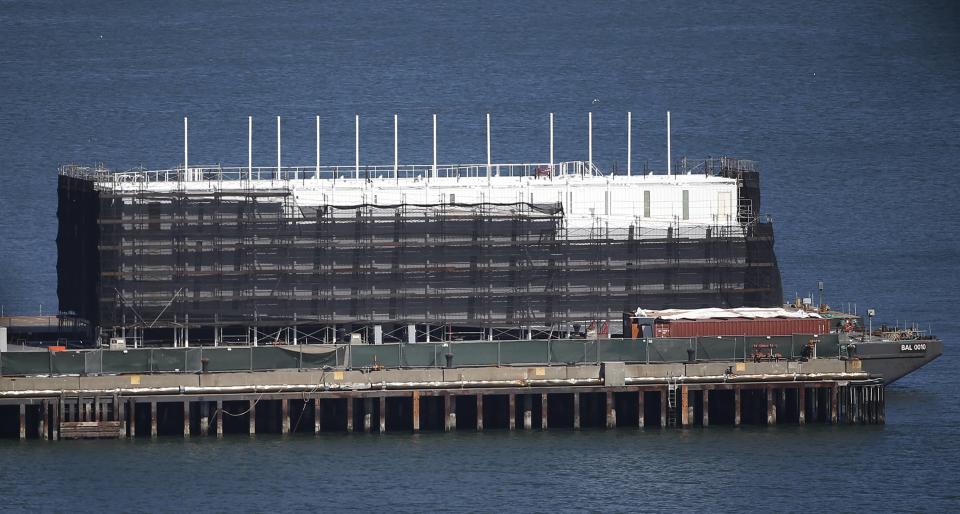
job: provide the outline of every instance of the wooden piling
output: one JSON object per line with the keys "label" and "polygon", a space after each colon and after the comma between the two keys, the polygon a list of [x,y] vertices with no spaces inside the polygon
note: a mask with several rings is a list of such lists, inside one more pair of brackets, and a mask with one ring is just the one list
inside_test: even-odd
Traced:
{"label": "wooden piling", "polygon": [[365,397],[363,400],[363,431],[370,434],[372,426],[372,421],[373,399],[369,397]]}
{"label": "wooden piling", "polygon": [[136,438],[136,403],[135,399],[131,398],[128,400],[129,404],[129,416],[130,420],[129,427],[129,434],[131,438]]}
{"label": "wooden piling", "polygon": [[734,388],[734,426],[741,426],[741,387],[737,384]]}
{"label": "wooden piling", "polygon": [[548,430],[548,393],[541,393],[541,430]]}
{"label": "wooden piling", "polygon": [[352,433],[354,429],[353,423],[354,409],[354,399],[348,396],[346,400],[346,429],[348,433]]}
{"label": "wooden piling", "polygon": [[484,427],[483,420],[483,394],[479,393],[476,396],[476,427],[477,431],[482,431]]}
{"label": "wooden piling", "polygon": [[157,438],[158,434],[157,411],[157,401],[150,401],[150,418],[151,434],[151,438]]}
{"label": "wooden piling", "polygon": [[100,396],[94,396],[93,401],[93,417],[92,421],[97,422],[101,421],[101,415]]}
{"label": "wooden piling", "polygon": [[838,388],[835,382],[830,388],[830,410],[831,408],[830,420],[831,424],[838,424]]}
{"label": "wooden piling", "polygon": [[578,430],[581,428],[580,409],[580,393],[575,392],[573,395],[573,426],[574,430]]}
{"label": "wooden piling", "polygon": [[19,406],[19,440],[25,440],[27,436],[26,433],[26,405],[22,403]]}
{"label": "wooden piling", "polygon": [[692,414],[690,411],[691,407],[689,400],[689,391],[688,386],[684,385],[680,388],[681,394],[680,409],[681,417],[681,426],[685,428],[689,427],[691,422]]}
{"label": "wooden piling", "polygon": [[614,403],[614,392],[606,392],[606,428],[610,429],[616,427],[617,421],[617,414]]}
{"label": "wooden piling", "polygon": [[380,433],[386,432],[386,417],[387,405],[385,396],[381,396],[379,399],[379,429]]}
{"label": "wooden piling", "polygon": [[798,408],[798,424],[805,424],[806,416],[806,400],[805,387],[801,385],[797,388]]}
{"label": "wooden piling", "polygon": [[664,429],[667,425],[667,419],[668,397],[669,393],[666,387],[660,390],[661,397],[660,406],[660,427]]}
{"label": "wooden piling", "polygon": [[516,426],[516,417],[515,394],[508,394],[508,430],[515,430]]}
{"label": "wooden piling", "polygon": [[55,402],[51,409],[52,413],[52,417],[51,430],[53,440],[59,440],[60,416],[60,412],[62,403],[58,398]]}
{"label": "wooden piling", "polygon": [[702,427],[709,427],[709,389],[701,389],[702,399]]}
{"label": "wooden piling", "polygon": [[183,438],[190,438],[190,400],[186,400],[182,402],[183,412]]}
{"label": "wooden piling", "polygon": [[[285,435],[290,433],[290,422],[289,403],[289,399],[283,398],[285,399],[281,399],[281,433]],[[352,402],[352,399],[348,399],[348,402]]]}
{"label": "wooden piling", "polygon": [[248,434],[252,436],[256,434],[256,410],[257,400],[249,400],[248,413]]}
{"label": "wooden piling", "polygon": [[39,424],[40,432],[40,440],[47,440],[48,438],[49,415],[48,404],[48,400],[41,400],[40,404],[41,412]]}
{"label": "wooden piling", "polygon": [[523,426],[524,430],[532,430],[532,395],[528,394],[523,394]]}
{"label": "wooden piling", "polygon": [[224,409],[222,400],[217,400],[216,405],[216,434],[217,438],[223,438],[223,419]]}
{"label": "wooden piling", "polygon": [[767,425],[775,425],[777,420],[776,417],[776,403],[774,400],[774,391],[772,387],[765,387],[766,395],[767,419]]}
{"label": "wooden piling", "polygon": [[455,397],[449,394],[445,394],[443,397],[444,411],[444,430],[448,432],[453,430],[456,428],[455,415]]}
{"label": "wooden piling", "polygon": [[322,418],[321,413],[321,401],[319,396],[312,399],[313,404],[314,424],[313,431],[314,429],[314,434],[319,434],[321,431],[321,422]]}
{"label": "wooden piling", "polygon": [[641,388],[638,392],[638,415],[639,413],[638,422],[638,428],[644,429],[645,423],[645,391]]}
{"label": "wooden piling", "polygon": [[420,391],[413,391],[411,396],[412,402],[412,418],[413,432],[420,432]]}
{"label": "wooden piling", "polygon": [[200,401],[200,429],[201,435],[205,437],[209,435],[209,402],[205,401]]}

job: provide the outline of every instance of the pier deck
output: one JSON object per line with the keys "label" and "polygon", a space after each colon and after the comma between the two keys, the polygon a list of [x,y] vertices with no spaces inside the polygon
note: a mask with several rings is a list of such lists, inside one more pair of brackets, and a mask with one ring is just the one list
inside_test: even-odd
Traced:
{"label": "pier deck", "polygon": [[735,362],[644,364],[604,362],[599,365],[527,367],[490,367],[427,369],[276,371],[228,373],[176,373],[147,375],[0,377],[0,436],[45,439],[101,437],[220,436],[225,434],[419,431],[612,428],[619,427],[686,427],[710,425],[836,423],[876,424],[885,422],[883,381],[860,370],[857,361],[818,359],[807,362]]}

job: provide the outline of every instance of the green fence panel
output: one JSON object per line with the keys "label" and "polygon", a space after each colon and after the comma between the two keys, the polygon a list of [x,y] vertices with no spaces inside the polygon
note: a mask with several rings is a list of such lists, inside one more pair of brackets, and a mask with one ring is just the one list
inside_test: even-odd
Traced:
{"label": "green fence panel", "polygon": [[596,352],[595,348],[589,348],[590,344],[586,341],[550,341],[550,364],[556,364],[579,363],[586,362],[592,354],[595,358]]}
{"label": "green fence panel", "polygon": [[697,338],[696,343],[696,359],[700,361],[729,361],[742,357],[743,348],[746,341],[744,337],[734,336],[706,336]]}
{"label": "green fence panel", "polygon": [[249,371],[251,368],[252,347],[247,348],[245,347],[231,348],[211,348],[203,349],[203,354],[202,358],[208,359],[208,371],[213,372],[244,371]]}
{"label": "green fence panel", "polygon": [[600,340],[596,342],[599,361],[645,362],[646,358],[646,344],[641,340]]}
{"label": "green fence panel", "polygon": [[510,341],[500,342],[500,364],[544,364],[548,363],[549,357],[549,343],[545,340],[535,340],[533,341]]}
{"label": "green fence panel", "polygon": [[30,375],[49,374],[51,370],[51,364],[50,357],[48,352],[5,352],[0,355],[0,365],[2,365],[2,375]]}
{"label": "green fence panel", "polygon": [[185,360],[187,355],[184,349],[151,349],[151,370],[154,372],[185,372],[188,368],[189,363]]}
{"label": "green fence panel", "polygon": [[400,367],[400,343],[393,343],[393,344],[371,345],[350,345],[349,349],[350,357],[350,364],[352,368],[360,368],[378,366],[382,366],[390,368]]}
{"label": "green fence panel", "polygon": [[328,348],[323,348],[324,352],[318,349],[315,351],[307,351],[309,348],[304,349],[302,356],[302,368],[307,369],[318,369],[326,367],[334,367],[343,362],[342,356],[345,354],[346,349],[342,346],[338,348],[332,346]]}
{"label": "green fence panel", "polygon": [[102,354],[102,372],[106,374],[139,373],[150,373],[150,350],[140,350],[110,351],[104,351]]}
{"label": "green fence panel", "polygon": [[50,352],[51,362],[51,369],[54,374],[86,374],[85,361],[85,354],[89,352],[77,351],[65,351],[63,352]]}
{"label": "green fence panel", "polygon": [[403,344],[401,365],[404,367],[441,367],[445,365],[445,359],[444,355],[446,351],[441,345],[429,343]]}
{"label": "green fence panel", "polygon": [[253,350],[253,371],[263,370],[298,369],[300,362],[299,352],[290,351],[277,347],[255,347]]}
{"label": "green fence panel", "polygon": [[453,365],[456,367],[469,366],[495,366],[498,362],[498,342],[467,342],[450,344],[449,348],[453,354]]}
{"label": "green fence panel", "polygon": [[686,338],[680,339],[668,339],[661,338],[654,339],[649,348],[649,358],[651,363],[658,362],[686,362],[688,359],[687,349],[696,348],[695,340]]}

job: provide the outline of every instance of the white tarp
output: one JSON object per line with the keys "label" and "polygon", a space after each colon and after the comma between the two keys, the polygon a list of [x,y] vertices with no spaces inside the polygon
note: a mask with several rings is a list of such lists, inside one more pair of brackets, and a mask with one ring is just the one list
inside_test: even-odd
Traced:
{"label": "white tarp", "polygon": [[818,313],[794,309],[776,308],[762,308],[744,307],[727,309],[719,308],[685,309],[647,310],[638,307],[635,314],[636,317],[655,318],[666,320],[694,320],[734,318],[756,319],[779,318],[822,318]]}

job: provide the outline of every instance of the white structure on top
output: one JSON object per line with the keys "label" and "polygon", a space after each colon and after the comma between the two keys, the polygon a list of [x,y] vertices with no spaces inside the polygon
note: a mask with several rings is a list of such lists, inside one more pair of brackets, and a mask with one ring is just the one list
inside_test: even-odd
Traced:
{"label": "white structure on top", "polygon": [[593,165],[592,112],[588,116],[588,161],[553,162],[553,112],[549,116],[550,136],[549,163],[493,163],[490,140],[490,114],[486,115],[487,162],[483,164],[443,165],[437,162],[436,114],[433,115],[433,159],[431,165],[400,165],[398,161],[398,116],[394,115],[394,161],[392,165],[361,166],[359,114],[355,118],[355,160],[351,166],[320,166],[320,117],[316,117],[316,162],[314,166],[285,167],[281,165],[281,117],[277,117],[277,162],[275,166],[254,167],[252,156],[252,117],[248,117],[248,162],[246,167],[197,166],[188,164],[188,124],[184,117],[184,167],[169,170],[117,172],[83,169],[99,186],[121,191],[174,192],[278,190],[292,191],[295,207],[376,205],[385,206],[404,204],[423,205],[505,204],[524,203],[562,206],[566,228],[571,230],[601,228],[608,231],[636,227],[659,230],[669,227],[725,227],[729,235],[743,230],[738,215],[740,204],[737,179],[719,176],[701,170],[697,174],[674,170],[671,161],[670,116],[667,112],[667,174],[634,174],[629,154],[632,150],[632,113],[627,114],[627,175],[603,173]]}

